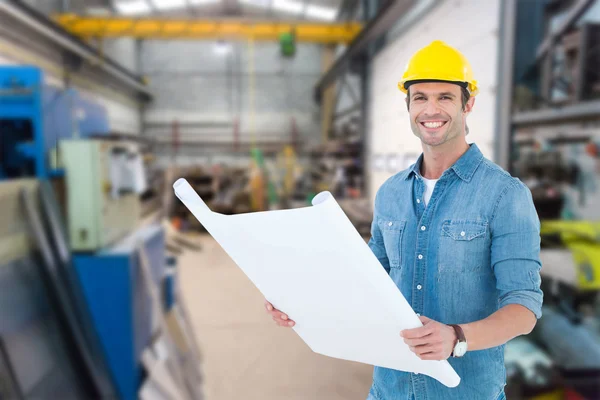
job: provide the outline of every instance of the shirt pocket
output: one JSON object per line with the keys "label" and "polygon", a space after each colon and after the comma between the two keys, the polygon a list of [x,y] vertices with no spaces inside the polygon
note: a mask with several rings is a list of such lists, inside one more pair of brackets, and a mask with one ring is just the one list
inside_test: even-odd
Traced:
{"label": "shirt pocket", "polygon": [[440,273],[458,273],[482,271],[484,265],[487,265],[486,259],[489,255],[488,224],[484,221],[457,220],[451,221],[448,220],[443,222],[439,244],[438,261],[438,269]]}
{"label": "shirt pocket", "polygon": [[405,229],[406,221],[400,220],[382,220],[379,221],[379,225],[382,235],[386,252],[389,262],[390,268],[401,268],[402,262],[402,239]]}

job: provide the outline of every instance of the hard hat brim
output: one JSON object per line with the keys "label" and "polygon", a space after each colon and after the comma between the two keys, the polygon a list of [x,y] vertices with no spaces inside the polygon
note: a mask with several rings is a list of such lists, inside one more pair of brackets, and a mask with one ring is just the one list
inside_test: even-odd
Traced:
{"label": "hard hat brim", "polygon": [[421,79],[417,80],[412,80],[404,82],[404,87],[407,91],[411,85],[421,83],[439,82],[444,83],[448,83],[455,84],[462,87],[466,89],[468,89],[468,82],[459,81],[455,81],[436,79]]}
{"label": "hard hat brim", "polygon": [[470,92],[470,96],[473,97],[478,93],[477,87],[472,84],[468,82],[461,81],[457,81],[438,79],[418,79],[412,80],[402,81],[398,83],[398,87],[402,92],[406,94],[408,93],[408,89],[411,85],[420,83],[424,83],[437,82],[455,84],[461,87],[466,89]]}

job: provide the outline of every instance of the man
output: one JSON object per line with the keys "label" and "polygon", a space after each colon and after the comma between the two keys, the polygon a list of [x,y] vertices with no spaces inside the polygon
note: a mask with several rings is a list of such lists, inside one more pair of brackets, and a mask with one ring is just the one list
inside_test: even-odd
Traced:
{"label": "man", "polygon": [[[468,62],[461,53],[442,42],[436,41],[416,52],[408,64],[398,88],[406,94],[412,131],[422,142],[423,153],[414,165],[386,180],[376,195],[373,224],[369,246],[422,321],[423,327],[398,332],[403,339],[422,360],[448,360],[462,379],[457,388],[448,388],[428,376],[375,367],[369,400],[430,399],[490,400],[505,399],[504,344],[513,338],[531,332],[540,315],[543,295],[540,289],[539,222],[529,190],[518,180],[484,157],[476,145],[466,143],[466,118],[472,111],[478,89]],[[267,302],[266,307],[280,326],[293,326],[294,322]]]}

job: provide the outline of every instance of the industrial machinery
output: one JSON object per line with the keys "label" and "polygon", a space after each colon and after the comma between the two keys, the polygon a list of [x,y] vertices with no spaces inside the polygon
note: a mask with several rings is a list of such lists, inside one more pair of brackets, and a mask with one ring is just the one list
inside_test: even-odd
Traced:
{"label": "industrial machinery", "polygon": [[112,377],[121,399],[135,400],[143,379],[141,360],[142,351],[152,342],[152,317],[149,294],[140,277],[138,247],[141,242],[152,260],[151,268],[157,285],[162,281],[166,256],[164,251],[165,237],[163,228],[159,225],[140,226],[140,195],[148,190],[144,166],[138,142],[123,140],[84,139],[69,139],[60,141],[60,154],[65,171],[70,246],[73,252],[73,265],[87,305],[93,317],[93,324],[102,342]]}
{"label": "industrial machinery", "polygon": [[71,243],[73,250],[90,251],[101,248],[123,236],[136,225],[140,213],[138,196],[146,190],[143,163],[135,145],[121,142],[112,144],[96,142],[97,138],[107,137],[110,131],[106,108],[72,88],[63,89],[46,84],[43,72],[37,67],[16,66],[12,67],[0,67],[0,129],[2,137],[0,144],[0,178],[35,177],[43,179],[64,176],[63,166],[69,169],[66,181],[69,228]]}
{"label": "industrial machinery", "polygon": [[103,248],[131,232],[138,223],[140,212],[139,195],[146,190],[145,177],[141,157],[135,144],[96,140],[62,140],[60,146],[60,152],[66,173],[68,222],[71,246],[74,251],[93,251]]}
{"label": "industrial machinery", "polygon": [[[40,69],[33,67],[0,67],[0,181],[0,207],[5,214],[0,230],[0,398],[85,398],[136,399],[143,380],[141,352],[151,341],[153,321],[148,290],[141,281],[137,248],[142,244],[152,260],[150,268],[157,284],[162,283],[165,261],[163,228],[151,219],[142,225],[140,199],[149,197],[144,156],[140,153],[145,141],[111,133],[106,109],[72,88],[64,89],[47,85]],[[20,201],[15,179],[22,177],[37,178],[23,186],[44,188],[45,194],[41,197],[30,195]],[[58,197],[48,209],[47,199]],[[37,210],[37,202],[43,205],[43,214]],[[49,273],[36,271],[45,265]],[[50,182],[59,190],[52,191]],[[5,197],[5,187],[11,194]],[[28,229],[20,229],[29,222]]]}
{"label": "industrial machinery", "polygon": [[92,315],[93,324],[102,343],[113,381],[122,400],[134,400],[142,383],[143,375],[141,359],[143,350],[152,343],[152,331],[153,321],[149,294],[140,276],[138,246],[143,245],[150,257],[152,274],[156,285],[161,284],[165,271],[165,235],[162,226],[156,224],[140,225],[140,195],[147,190],[145,170],[138,143],[134,141],[95,139],[70,139],[60,141],[60,153],[64,168],[66,183],[68,223],[71,249],[73,253],[73,266],[87,305]]}
{"label": "industrial machinery", "polygon": [[61,173],[57,169],[56,150],[61,139],[106,134],[109,130],[107,114],[105,108],[73,89],[63,89],[45,84],[43,72],[39,68],[20,66],[16,67],[0,66],[0,130],[2,137],[0,144],[0,179],[20,177],[30,177],[47,178]]}

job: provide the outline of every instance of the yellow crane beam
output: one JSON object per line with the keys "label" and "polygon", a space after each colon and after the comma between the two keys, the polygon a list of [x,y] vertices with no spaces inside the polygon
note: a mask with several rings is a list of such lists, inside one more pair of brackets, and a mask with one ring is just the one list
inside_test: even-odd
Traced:
{"label": "yellow crane beam", "polygon": [[216,39],[251,39],[259,41],[277,41],[281,34],[294,31],[298,42],[311,42],[324,44],[347,43],[352,41],[362,28],[360,23],[338,23],[330,24],[301,21],[297,22],[279,22],[236,20],[186,20],[164,19],[80,16],[69,14],[63,14],[54,18],[60,25],[73,34],[85,38],[105,38],[132,37],[140,39],[193,39],[197,40]]}

